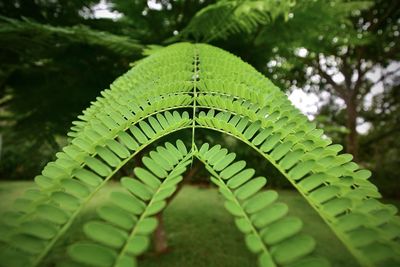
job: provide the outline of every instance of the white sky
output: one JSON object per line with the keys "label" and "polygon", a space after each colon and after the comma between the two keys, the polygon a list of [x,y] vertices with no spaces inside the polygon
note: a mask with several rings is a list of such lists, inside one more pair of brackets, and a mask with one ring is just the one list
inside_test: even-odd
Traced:
{"label": "white sky", "polygon": [[[93,7],[94,13],[94,17],[97,18],[107,18],[115,20],[119,19],[122,15],[121,13],[114,11],[115,12],[110,11],[109,6],[110,8],[109,4],[107,4],[106,0],[101,0],[98,4]],[[156,0],[148,0],[147,3],[149,9],[156,10],[161,10],[162,6],[162,4],[161,3],[157,3]]]}
{"label": "white sky", "polygon": [[106,0],[101,0],[99,4],[98,4],[93,7],[94,13],[94,17],[97,18],[107,18],[109,19],[116,20],[123,16],[119,12],[113,11],[115,12],[110,11],[109,6],[106,2]]}

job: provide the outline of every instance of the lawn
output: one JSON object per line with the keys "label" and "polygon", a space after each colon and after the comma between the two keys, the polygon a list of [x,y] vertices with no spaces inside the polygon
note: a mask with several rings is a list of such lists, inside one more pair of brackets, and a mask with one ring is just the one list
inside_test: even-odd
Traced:
{"label": "lawn", "polygon": [[[168,253],[161,255],[156,255],[150,251],[139,259],[139,266],[144,267],[251,267],[257,266],[256,259],[245,247],[242,234],[237,230],[232,218],[224,209],[223,202],[216,189],[193,186],[185,186],[164,212],[164,218],[170,249]],[[332,266],[345,267],[358,266],[352,257],[319,217],[297,193],[292,191],[280,191],[280,199],[289,205],[291,214],[301,217],[304,223],[304,231],[312,235],[317,241],[317,253],[331,259]],[[120,189],[116,184],[111,184],[100,192],[86,208],[80,219],[73,225],[66,239],[61,242],[52,255],[56,261],[62,261],[65,256],[63,252],[67,244],[82,237],[81,226],[87,219],[95,216],[94,211],[95,207],[107,201],[108,192]],[[31,182],[1,182],[0,187],[0,210],[8,209],[16,197],[22,194],[24,190],[33,186]]]}

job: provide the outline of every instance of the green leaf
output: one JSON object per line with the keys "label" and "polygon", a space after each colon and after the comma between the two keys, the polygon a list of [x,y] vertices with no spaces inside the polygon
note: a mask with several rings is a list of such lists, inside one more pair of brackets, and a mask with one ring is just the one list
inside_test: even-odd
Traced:
{"label": "green leaf", "polygon": [[90,157],[86,157],[85,160],[85,162],[88,166],[90,168],[101,176],[105,177],[111,174],[112,171],[111,170],[107,165],[103,163],[99,160],[95,158]]}
{"label": "green leaf", "polygon": [[145,205],[142,201],[131,195],[121,192],[112,192],[110,196],[111,201],[116,205],[121,208],[131,213],[138,215],[142,213],[145,207]]}
{"label": "green leaf", "polygon": [[259,258],[258,262],[260,267],[272,267],[276,266],[276,265],[270,255],[266,253],[262,253],[260,257]]}
{"label": "green leaf", "polygon": [[165,146],[167,146],[165,147],[179,159],[177,160],[181,160],[184,157],[180,152],[175,146],[168,142],[166,142]]}
{"label": "green leaf", "polygon": [[85,243],[81,242],[83,243],[78,243],[73,245],[68,248],[68,253],[71,258],[78,262],[92,266],[101,267],[111,267],[117,257],[116,253],[112,250],[103,246],[95,244],[89,243]]}
{"label": "green leaf", "polygon": [[165,159],[169,162],[169,164],[173,166],[179,163],[179,157],[174,154],[173,152],[169,150],[164,147],[160,146],[157,147],[157,152]]}
{"label": "green leaf", "polygon": [[140,144],[144,144],[148,142],[148,140],[146,136],[143,133],[137,126],[134,125],[129,128],[131,132],[136,139]]}
{"label": "green leaf", "polygon": [[74,172],[74,176],[76,177],[83,182],[91,186],[98,186],[103,180],[98,176],[92,172],[88,170],[84,169],[80,169]]}
{"label": "green leaf", "polygon": [[379,234],[376,230],[363,227],[351,231],[349,232],[349,236],[356,247],[361,247],[366,246],[373,243],[376,238],[378,238]]}
{"label": "green leaf", "polygon": [[263,243],[262,242],[258,236],[254,234],[248,234],[247,236],[246,234],[245,241],[247,246],[252,253],[258,253],[262,251],[264,247]]}
{"label": "green leaf", "polygon": [[43,204],[38,206],[37,210],[37,214],[40,218],[45,219],[52,222],[56,224],[63,224],[67,221],[69,216],[67,212],[53,205],[47,204]]}
{"label": "green leaf", "polygon": [[134,169],[134,172],[137,178],[139,178],[142,182],[148,186],[153,189],[157,189],[161,184],[160,180],[157,178],[155,176],[145,169],[138,167]]}
{"label": "green leaf", "polygon": [[188,153],[187,149],[183,142],[179,139],[178,139],[176,143],[176,145],[178,149],[182,156],[183,157],[185,157]]}
{"label": "green leaf", "polygon": [[323,173],[317,173],[312,175],[311,175],[301,180],[298,184],[298,186],[304,190],[305,192],[309,192],[323,184],[325,182],[327,175],[326,175]]}
{"label": "green leaf", "polygon": [[256,227],[261,228],[262,228],[280,219],[287,214],[288,210],[288,206],[286,204],[280,203],[274,203],[261,211],[252,215],[251,219]]}
{"label": "green leaf", "polygon": [[309,172],[314,167],[315,163],[315,161],[313,160],[308,160],[298,164],[292,169],[290,170],[288,174],[290,178],[294,180],[298,180],[300,179]]}
{"label": "green leaf", "polygon": [[236,157],[236,154],[234,153],[229,153],[229,154],[215,164],[214,169],[217,171],[222,171],[224,169],[234,161]]}
{"label": "green leaf", "polygon": [[200,148],[199,153],[200,155],[204,156],[209,150],[209,145],[208,143],[204,143]]}
{"label": "green leaf", "polygon": [[245,130],[245,132],[243,134],[244,138],[250,140],[254,135],[260,128],[261,126],[261,121],[257,121],[253,123]]}
{"label": "green leaf", "polygon": [[243,161],[239,161],[232,164],[223,170],[220,174],[221,178],[224,179],[228,179],[232,177],[232,176],[236,174],[244,168],[245,168],[246,164],[246,162],[242,160]]}
{"label": "green leaf", "polygon": [[302,228],[303,224],[301,220],[295,217],[286,217],[268,226],[263,237],[264,242],[269,245],[273,245],[282,241],[298,233]]}
{"label": "green leaf", "polygon": [[115,267],[135,267],[137,266],[136,259],[130,256],[124,255],[123,256],[119,258],[117,264],[116,262]]}
{"label": "green leaf", "polygon": [[47,177],[60,180],[61,179],[65,178],[68,174],[62,167],[53,162],[47,164],[42,172],[43,176],[47,176]]}
{"label": "green leaf", "polygon": [[27,213],[31,211],[32,209],[32,204],[30,199],[23,198],[19,198],[17,199],[16,199],[12,206],[13,209],[18,212]]}
{"label": "green leaf", "polygon": [[235,195],[238,199],[242,200],[246,199],[250,197],[256,193],[264,187],[267,181],[266,180],[264,177],[258,177],[251,180],[239,188],[235,190]]}
{"label": "green leaf", "polygon": [[213,157],[216,153],[221,150],[221,146],[219,145],[215,145],[204,154],[204,158],[208,161],[209,161],[209,159]]}
{"label": "green leaf", "polygon": [[236,126],[237,131],[240,133],[242,133],[247,126],[249,122],[249,119],[246,117],[242,118],[241,118],[239,122]]}
{"label": "green leaf", "polygon": [[371,176],[371,171],[367,170],[360,170],[354,173],[354,175],[355,178],[366,180],[367,179]]}
{"label": "green leaf", "polygon": [[318,203],[322,203],[328,200],[333,198],[338,194],[340,190],[337,186],[333,186],[329,185],[330,186],[324,186],[315,190],[311,192],[309,196],[311,200]]}
{"label": "green leaf", "polygon": [[13,235],[10,241],[12,245],[19,249],[28,253],[29,254],[37,254],[41,252],[45,247],[46,244],[44,240],[39,239],[29,235],[19,234],[15,235]]}
{"label": "green leaf", "polygon": [[158,177],[161,178],[165,178],[168,174],[165,169],[164,169],[159,165],[156,162],[156,161],[146,156],[142,158],[142,161],[145,166]]}
{"label": "green leaf", "polygon": [[129,213],[120,208],[115,206],[107,205],[108,206],[103,206],[97,209],[97,214],[98,214],[100,218],[113,224],[124,229],[129,230],[132,228],[136,221],[136,219]]}
{"label": "green leaf", "polygon": [[293,143],[289,141],[280,144],[275,148],[274,149],[271,153],[271,157],[276,161],[277,161],[287,154],[290,150],[290,149],[293,145]]}
{"label": "green leaf", "polygon": [[275,133],[275,134],[269,136],[264,142],[260,148],[260,150],[264,152],[268,152],[276,146],[280,140],[281,139],[281,135],[279,133]]}
{"label": "green leaf", "polygon": [[292,151],[287,154],[286,155],[279,163],[279,164],[282,168],[286,170],[290,168],[294,165],[295,165],[298,160],[304,155],[304,151],[303,151],[299,149],[298,150]]}
{"label": "green leaf", "polygon": [[341,230],[345,232],[356,229],[357,228],[361,226],[368,220],[366,215],[361,213],[353,212],[348,214],[347,214],[338,218],[337,227],[341,229]]}
{"label": "green leaf", "polygon": [[264,129],[256,135],[256,136],[252,141],[253,144],[257,146],[258,146],[269,136],[270,136],[273,130],[273,128],[271,127]]}
{"label": "green leaf", "polygon": [[273,257],[277,263],[283,265],[287,264],[292,263],[296,260],[310,253],[314,250],[315,246],[315,240],[310,237],[303,234],[298,235],[293,237],[282,242],[272,249],[272,253]]}
{"label": "green leaf", "polygon": [[[153,197],[153,201],[156,201],[165,200],[173,195],[177,188],[175,185],[171,185],[167,187],[166,188],[165,184],[161,190],[161,187],[157,194]],[[181,180],[177,181],[180,182]]]}
{"label": "green leaf", "polygon": [[54,192],[51,196],[52,199],[61,206],[68,210],[75,210],[80,205],[80,201],[75,197],[67,193],[63,192]]}
{"label": "green leaf", "polygon": [[158,213],[165,208],[167,204],[166,201],[155,201],[157,202],[152,202],[147,208],[145,214],[146,216],[150,216],[154,215]]}
{"label": "green leaf", "polygon": [[21,225],[21,233],[26,234],[42,239],[50,239],[54,237],[57,233],[57,228],[53,225],[49,223],[37,221],[28,221],[30,222],[26,222]]}
{"label": "green leaf", "polygon": [[228,150],[225,148],[221,149],[218,152],[208,159],[209,164],[212,166],[216,165],[217,163],[223,159],[225,158],[228,153]]}
{"label": "green leaf", "polygon": [[147,236],[139,235],[134,235],[127,243],[127,252],[136,256],[140,255],[141,254],[147,250],[150,244],[150,241],[148,237]]}
{"label": "green leaf", "polygon": [[34,178],[34,179],[37,185],[42,188],[47,189],[48,189],[56,185],[57,181],[56,181],[52,179],[42,175],[39,175]]}
{"label": "green leaf", "polygon": [[94,152],[92,147],[89,142],[86,141],[81,138],[76,138],[71,141],[71,143],[75,145],[79,148],[91,154],[92,153]]}
{"label": "green leaf", "polygon": [[[231,126],[236,126],[240,120],[241,118],[241,116],[237,115],[235,115],[230,119],[229,124],[233,125]],[[238,104],[239,106],[241,105],[239,104]],[[238,103],[237,101],[236,103]]]}
{"label": "green leaf", "polygon": [[131,136],[127,133],[123,131],[122,131],[118,133],[118,136],[121,141],[125,146],[131,150],[136,150],[139,146],[139,145],[132,136]]}
{"label": "green leaf", "polygon": [[149,117],[149,119],[148,120],[151,126],[157,134],[158,133],[160,132],[163,131],[163,129],[158,121],[153,117]]}
{"label": "green leaf", "polygon": [[164,116],[160,113],[159,112],[156,116],[157,119],[163,128],[164,130],[169,128],[170,126],[168,122]]}
{"label": "green leaf", "polygon": [[153,190],[149,187],[145,185],[137,180],[129,177],[125,177],[121,178],[121,184],[133,194],[138,197],[145,201],[146,201],[150,200],[153,194]]}
{"label": "green leaf", "polygon": [[350,209],[352,205],[352,201],[346,198],[337,198],[332,200],[331,200],[326,203],[323,204],[323,211],[332,216],[336,216]]}
{"label": "green leaf", "polygon": [[93,240],[113,248],[121,248],[124,244],[127,238],[127,234],[126,233],[111,225],[100,222],[94,221],[85,224],[83,229],[86,235]]}
{"label": "green leaf", "polygon": [[130,152],[124,146],[118,142],[112,139],[106,141],[107,146],[117,155],[121,158],[123,159],[128,157],[130,156]]}
{"label": "green leaf", "polygon": [[227,186],[232,189],[235,189],[242,185],[246,182],[251,178],[252,178],[255,173],[255,170],[253,169],[245,169],[228,180]]}
{"label": "green leaf", "polygon": [[119,165],[121,161],[118,157],[109,150],[103,147],[98,146],[96,149],[97,154],[109,165],[113,167],[115,167]]}
{"label": "green leaf", "polygon": [[253,227],[247,218],[237,218],[236,220],[235,218],[235,223],[238,228],[241,232],[246,234],[251,232],[253,229]]}
{"label": "green leaf", "polygon": [[260,192],[248,199],[243,203],[243,206],[246,212],[250,214],[257,212],[261,210],[270,205],[277,200],[278,196],[278,192],[271,190]]}
{"label": "green leaf", "polygon": [[136,231],[138,234],[147,235],[153,232],[156,228],[158,224],[157,220],[155,218],[151,217],[147,218],[146,218],[138,222],[138,223],[136,226]]}
{"label": "green leaf", "polygon": [[144,121],[139,121],[139,126],[149,139],[152,139],[156,134],[152,128]]}
{"label": "green leaf", "polygon": [[118,124],[111,118],[107,115],[103,113],[103,114],[96,115],[106,127],[111,130],[116,129],[118,126]]}
{"label": "green leaf", "polygon": [[90,191],[87,186],[86,186],[78,180],[74,179],[63,179],[61,183],[66,192],[79,198],[82,198],[88,196],[90,193]]}
{"label": "green leaf", "polygon": [[164,158],[157,152],[153,151],[152,150],[149,154],[151,158],[152,159],[160,166],[165,170],[167,171],[171,171],[173,167],[173,165]]}
{"label": "green leaf", "polygon": [[230,213],[235,216],[244,216],[244,215],[243,211],[241,207],[238,203],[234,201],[228,200],[229,201],[225,201],[225,207],[228,211]]}

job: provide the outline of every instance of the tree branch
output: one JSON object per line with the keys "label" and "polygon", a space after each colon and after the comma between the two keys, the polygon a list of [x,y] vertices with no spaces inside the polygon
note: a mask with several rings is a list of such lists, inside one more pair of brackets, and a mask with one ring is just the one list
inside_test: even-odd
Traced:
{"label": "tree branch", "polygon": [[327,80],[327,81],[339,95],[343,100],[347,99],[347,94],[344,88],[335,82],[330,75],[329,75],[324,71],[323,70],[318,60],[316,65],[317,67],[318,72],[323,78]]}

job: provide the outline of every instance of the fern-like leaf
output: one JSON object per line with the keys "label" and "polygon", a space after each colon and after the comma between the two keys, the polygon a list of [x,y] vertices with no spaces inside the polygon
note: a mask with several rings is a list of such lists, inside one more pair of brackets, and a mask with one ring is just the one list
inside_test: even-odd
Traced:
{"label": "fern-like leaf", "polygon": [[195,155],[205,164],[206,168],[212,176],[211,180],[218,186],[219,190],[225,199],[225,207],[235,218],[235,223],[239,230],[245,234],[245,242],[250,251],[257,254],[259,259],[259,266],[263,267],[282,266],[321,266],[319,267],[331,266],[326,259],[307,256],[315,249],[315,243],[314,239],[307,235],[301,233],[303,223],[298,217],[287,216],[288,209],[287,204],[276,202],[278,195],[276,191],[269,190],[265,191],[260,190],[265,186],[267,180],[263,177],[254,177],[255,172],[254,169],[245,169],[245,161],[240,161],[234,162],[235,154],[231,153],[228,154],[226,149],[223,149],[219,146],[215,146],[209,149],[209,144],[207,143],[200,148],[199,153]]}
{"label": "fern-like leaf", "polygon": [[[0,266],[43,266],[56,245],[93,197],[127,163],[144,148],[162,137],[184,129],[192,130],[192,149],[190,153],[179,141],[175,147],[168,143],[142,159],[145,168],[135,170],[136,179],[124,178],[123,185],[130,193],[113,195],[111,204],[99,210],[100,221],[90,223],[84,230],[91,241],[69,250],[72,257],[77,262],[100,266],[113,264],[118,259],[119,264],[133,265],[133,256],[128,258],[119,250],[129,236],[129,232],[145,212],[149,220],[142,227],[149,234],[154,226],[151,217],[165,206],[163,201],[154,201],[154,197],[164,200],[170,189],[160,195],[154,190],[165,185],[170,174],[183,158],[190,158],[196,154],[206,165],[227,201],[226,207],[236,218],[243,232],[250,224],[254,230],[247,240],[248,246],[260,256],[261,262],[272,262],[278,265],[311,266],[314,260],[299,257],[312,250],[298,251],[299,255],[287,255],[287,251],[303,244],[312,247],[307,236],[290,243],[283,241],[291,232],[284,231],[298,228],[299,220],[282,217],[276,225],[268,220],[273,215],[284,213],[284,206],[274,204],[276,197],[275,193],[258,191],[265,185],[265,178],[253,178],[254,172],[242,161],[234,162],[236,155],[218,146],[196,148],[196,129],[207,129],[228,134],[247,144],[279,170],[310,204],[355,257],[362,266],[397,266],[400,262],[400,223],[396,208],[377,201],[380,195],[376,187],[368,180],[371,174],[352,161],[352,155],[339,154],[343,147],[335,144],[293,107],[283,92],[250,66],[223,50],[206,45],[182,43],[164,48],[142,60],[130,71],[118,79],[74,122],[69,135],[71,139],[63,151],[56,154],[56,160],[49,163],[35,179],[38,188],[28,191],[16,201],[11,211],[1,216],[0,239]],[[136,253],[143,251],[147,241],[140,237],[143,242],[134,246]],[[90,259],[96,252],[102,252],[102,257]],[[123,212],[124,208],[130,208],[130,216]],[[121,207],[115,203],[128,204]]]}
{"label": "fern-like leaf", "polygon": [[[68,253],[75,263],[93,266],[119,266],[132,267],[136,266],[135,258],[146,250],[151,242],[149,236],[155,229],[158,221],[153,217],[166,207],[166,200],[177,190],[177,185],[182,179],[182,173],[186,170],[186,166],[191,163],[191,154],[184,147],[182,141],[178,140],[176,147],[169,143],[162,147],[157,147],[157,151],[150,152],[149,157],[145,157],[143,162],[147,168],[134,168],[135,178],[125,177],[121,179],[121,184],[127,190],[123,192],[115,192],[110,195],[111,203],[98,209],[99,220],[87,222],[82,230],[91,241],[81,241],[69,247]],[[103,255],[101,259],[95,256],[99,254]]]}

